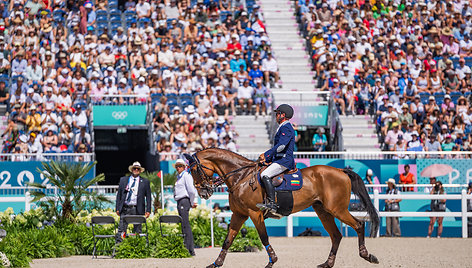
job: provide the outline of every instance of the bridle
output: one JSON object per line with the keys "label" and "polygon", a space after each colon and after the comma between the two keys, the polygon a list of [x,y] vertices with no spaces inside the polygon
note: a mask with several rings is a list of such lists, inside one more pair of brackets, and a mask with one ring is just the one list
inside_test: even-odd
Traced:
{"label": "bridle", "polygon": [[202,179],[202,183],[195,184],[195,188],[198,190],[202,189],[208,191],[209,195],[213,193],[216,188],[223,184],[232,176],[243,170],[248,168],[257,166],[257,163],[255,163],[238,168],[227,173],[222,175],[222,177],[214,178],[206,174],[203,169],[211,170],[213,173],[217,173],[215,170],[202,164],[198,157],[195,152],[195,154],[191,155],[189,160],[189,164],[190,172],[195,166],[198,177],[199,175]]}

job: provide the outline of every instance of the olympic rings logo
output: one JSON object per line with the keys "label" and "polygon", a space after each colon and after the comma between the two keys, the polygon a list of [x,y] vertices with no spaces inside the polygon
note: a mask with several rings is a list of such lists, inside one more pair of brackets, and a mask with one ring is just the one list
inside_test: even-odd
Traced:
{"label": "olympic rings logo", "polygon": [[124,120],[128,115],[129,114],[125,111],[116,111],[112,112],[112,117],[117,120]]}

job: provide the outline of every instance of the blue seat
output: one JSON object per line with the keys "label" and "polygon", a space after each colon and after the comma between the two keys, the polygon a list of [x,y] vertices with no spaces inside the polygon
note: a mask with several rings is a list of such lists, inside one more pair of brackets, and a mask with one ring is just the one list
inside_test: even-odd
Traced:
{"label": "blue seat", "polygon": [[107,16],[108,15],[107,11],[103,10],[97,10],[96,13],[97,17],[100,16]]}
{"label": "blue seat", "polygon": [[112,31],[117,29],[118,27],[122,27],[122,25],[121,21],[119,22],[114,21],[116,22],[111,22],[111,27]]}
{"label": "blue seat", "polygon": [[102,27],[106,26],[104,27],[108,27],[108,20],[106,19],[104,20],[97,20],[96,23],[98,28]]}
{"label": "blue seat", "polygon": [[109,13],[108,11],[110,17],[115,16],[120,16],[121,18],[121,11],[116,8],[112,8],[114,9],[109,9]]}
{"label": "blue seat", "polygon": [[137,17],[137,13],[135,11],[129,10],[125,10],[123,14],[126,16],[124,17]]}
{"label": "blue seat", "polygon": [[158,100],[164,95],[161,93],[152,93],[151,95],[151,99],[153,100],[157,99]]}
{"label": "blue seat", "polygon": [[104,34],[107,34],[108,35],[107,27],[101,27],[97,29],[97,33],[99,33],[96,35],[100,36]]}
{"label": "blue seat", "polygon": [[451,97],[451,101],[455,104],[457,104],[457,100],[462,96],[462,93],[460,92],[452,92],[449,94]]}
{"label": "blue seat", "polygon": [[468,98],[472,93],[472,92],[468,91],[464,93],[464,97]]}
{"label": "blue seat", "polygon": [[226,20],[229,17],[233,15],[231,11],[221,11],[220,14],[220,21],[222,21],[222,22]]}

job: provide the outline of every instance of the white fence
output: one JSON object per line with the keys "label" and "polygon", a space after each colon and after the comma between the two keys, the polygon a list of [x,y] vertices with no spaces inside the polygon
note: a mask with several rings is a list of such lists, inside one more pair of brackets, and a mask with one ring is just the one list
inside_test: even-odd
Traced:
{"label": "white fence", "polygon": [[[462,237],[467,239],[467,218],[472,216],[472,212],[467,212],[467,200],[472,199],[472,195],[468,195],[465,189],[466,185],[454,184],[443,184],[444,188],[462,189],[460,194],[432,195],[425,193],[392,195],[384,194],[380,194],[378,189],[385,188],[385,184],[378,184],[376,185],[368,185],[369,188],[374,188],[373,192],[370,196],[373,202],[374,206],[379,212],[379,217],[461,217],[462,229]],[[422,212],[410,211],[390,212],[380,211],[380,200],[393,199],[391,198],[406,200],[431,200],[435,199],[456,200],[461,200],[461,210],[452,212]],[[0,188],[0,203],[21,202],[25,202],[25,211],[31,209],[31,197],[28,191],[33,189],[26,187],[9,187],[7,188]],[[228,201],[228,193],[222,191],[214,195],[208,200],[199,199],[200,204],[208,204],[211,210],[210,216],[212,222],[211,227],[212,246],[214,246],[213,221],[213,217],[229,217],[233,214],[230,212],[222,212],[216,215],[214,214],[212,209],[214,201]],[[286,232],[288,237],[293,237],[293,217],[318,217],[315,212],[301,211],[288,216],[287,219]],[[91,190],[106,194],[111,201],[116,200],[116,192],[119,186],[92,186]],[[164,194],[164,202],[168,204],[168,207],[173,207],[173,196],[170,194]],[[419,187],[417,188],[431,187],[431,184],[420,184],[410,185],[396,185],[400,188],[404,186],[409,187]],[[366,212],[351,212],[352,215],[361,218],[368,218]],[[51,187],[45,190],[47,194],[57,194],[57,187]],[[351,195],[351,201],[357,198],[353,195]],[[12,196],[4,196],[6,195],[14,195]]]}

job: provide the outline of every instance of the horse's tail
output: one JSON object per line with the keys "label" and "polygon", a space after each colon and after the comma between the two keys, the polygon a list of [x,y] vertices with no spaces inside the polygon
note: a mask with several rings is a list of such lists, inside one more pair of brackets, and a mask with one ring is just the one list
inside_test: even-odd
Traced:
{"label": "horse's tail", "polygon": [[350,169],[346,169],[341,170],[348,175],[351,180],[351,189],[354,194],[359,197],[360,201],[366,209],[371,219],[370,234],[371,237],[375,237],[378,231],[380,221],[379,216],[377,210],[374,206],[370,198],[364,183],[361,177],[356,173]]}

